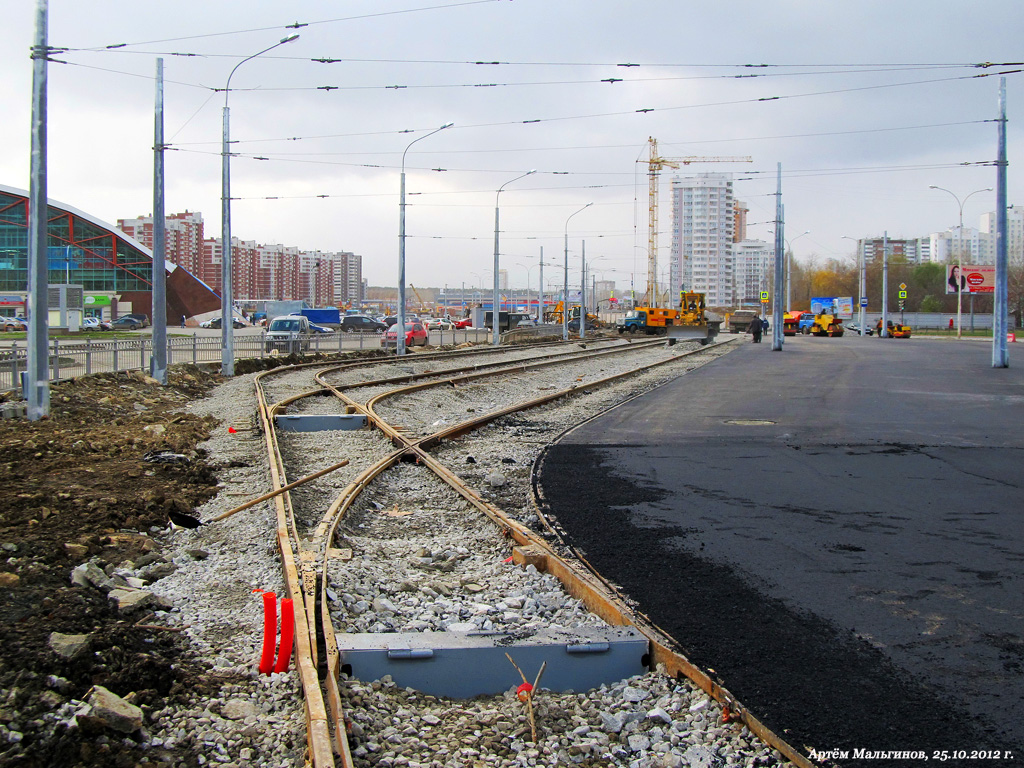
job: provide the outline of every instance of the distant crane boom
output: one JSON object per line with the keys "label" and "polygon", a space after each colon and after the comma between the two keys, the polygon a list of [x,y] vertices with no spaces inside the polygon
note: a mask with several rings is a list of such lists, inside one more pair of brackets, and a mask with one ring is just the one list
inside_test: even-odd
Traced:
{"label": "distant crane boom", "polygon": [[648,161],[649,189],[649,236],[648,269],[646,306],[660,306],[657,285],[658,196],[658,173],[664,168],[680,169],[680,165],[688,165],[696,163],[735,162],[752,162],[752,156],[734,157],[714,157],[691,156],[676,158],[663,158],[658,155],[657,140],[649,136],[649,157]]}

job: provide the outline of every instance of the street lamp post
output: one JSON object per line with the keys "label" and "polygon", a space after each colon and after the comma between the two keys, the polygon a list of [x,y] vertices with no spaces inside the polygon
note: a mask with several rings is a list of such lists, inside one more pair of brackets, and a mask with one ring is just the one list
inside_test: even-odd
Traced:
{"label": "street lamp post", "polygon": [[496,192],[495,214],[494,249],[493,274],[492,334],[492,345],[497,346],[500,341],[500,302],[499,247],[499,203],[500,194],[507,185],[538,172],[533,169],[510,180],[501,185]]}
{"label": "street lamp post", "polygon": [[231,70],[224,89],[225,95],[225,102],[223,110],[222,147],[222,282],[221,290],[222,375],[234,376],[233,290],[232,281],[232,261],[230,187],[230,120],[228,103],[231,79],[241,65],[282,45],[298,39],[298,34],[288,36],[271,46],[242,60]]}
{"label": "street lamp post", "polygon": [[529,312],[530,292],[530,275],[533,268],[538,265],[529,265],[521,263],[517,263],[517,266],[523,267],[527,271],[526,292],[526,301],[527,313]]}
{"label": "street lamp post", "polygon": [[961,200],[956,194],[949,190],[935,185],[929,185],[929,188],[947,192],[952,195],[958,204],[959,214],[958,242],[957,251],[958,282],[957,289],[957,339],[963,338],[961,325],[962,319],[962,275],[963,271],[962,264],[963,226],[963,211],[966,201],[973,195],[982,192],[991,192],[992,188],[979,189],[970,193]]}
{"label": "street lamp post", "polygon": [[449,122],[436,129],[414,140],[408,144],[402,155],[400,190],[400,215],[398,285],[398,303],[396,319],[396,355],[401,356],[406,354],[405,333],[405,305],[406,297],[405,284],[406,192],[405,157],[407,153],[413,144],[452,126],[453,122]]}
{"label": "street lamp post", "polygon": [[792,309],[791,302],[791,262],[792,256],[791,243],[811,232],[808,230],[795,237],[790,241],[786,241],[787,246],[786,253],[786,261],[785,265],[786,271],[785,294],[786,303],[785,306],[785,311],[789,311]]}
{"label": "street lamp post", "polygon": [[858,298],[859,310],[859,324],[860,328],[859,335],[864,337],[865,333],[865,317],[866,307],[865,303],[866,283],[866,263],[864,257],[864,251],[858,239],[848,236],[841,236],[841,239],[850,239],[857,242],[858,254],[859,276],[859,294]]}
{"label": "street lamp post", "polygon": [[576,215],[592,205],[594,203],[590,202],[572,214],[566,219],[564,241],[564,257],[563,292],[562,303],[563,309],[562,313],[563,317],[563,340],[568,341],[568,316],[569,312],[568,291],[568,225],[570,220]]}

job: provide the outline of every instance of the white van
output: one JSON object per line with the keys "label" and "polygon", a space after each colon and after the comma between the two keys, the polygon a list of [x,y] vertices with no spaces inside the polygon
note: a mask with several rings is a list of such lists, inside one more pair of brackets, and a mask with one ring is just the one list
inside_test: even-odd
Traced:
{"label": "white van", "polygon": [[312,333],[308,318],[300,315],[289,315],[274,318],[268,326],[265,341],[267,352],[277,351],[284,354],[301,353],[308,351]]}

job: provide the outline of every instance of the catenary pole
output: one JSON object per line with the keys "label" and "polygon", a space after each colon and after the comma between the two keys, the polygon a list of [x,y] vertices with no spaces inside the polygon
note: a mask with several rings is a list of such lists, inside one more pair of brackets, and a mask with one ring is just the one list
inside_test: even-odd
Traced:
{"label": "catenary pole", "polygon": [[31,139],[28,248],[27,337],[27,358],[24,395],[27,401],[27,418],[33,421],[48,417],[50,410],[48,332],[48,258],[47,247],[48,215],[47,190],[47,91],[48,33],[48,0],[37,0],[35,40],[31,56],[33,62]]}
{"label": "catenary pole", "polygon": [[151,376],[162,384],[167,385],[167,332],[166,299],[165,236],[165,208],[164,143],[164,101],[163,58],[156,58],[156,93],[154,147],[153,257],[152,288],[152,336],[153,352],[151,367]]}
{"label": "catenary pole", "polygon": [[782,299],[784,288],[783,282],[784,276],[784,228],[782,194],[782,167],[780,162],[777,167],[777,203],[775,245],[774,295],[776,299],[773,306],[772,328],[773,332],[772,351],[781,351],[783,347],[782,318],[783,306]]}
{"label": "catenary pole", "polygon": [[1008,305],[1007,263],[1008,241],[1007,199],[1006,106],[1006,77],[1001,77],[999,90],[998,149],[996,195],[996,264],[995,291],[993,303],[993,333],[992,366],[996,368],[1009,368],[1007,314]]}
{"label": "catenary pole", "polygon": [[585,241],[581,241],[581,303],[580,312],[579,335],[581,340],[585,340],[585,321],[587,304],[586,297],[586,270]]}
{"label": "catenary pole", "polygon": [[879,334],[883,338],[889,337],[888,324],[888,243],[887,230],[883,234],[883,255],[882,294],[881,300],[882,306],[881,328]]}
{"label": "catenary pole", "polygon": [[540,246],[539,269],[540,273],[539,282],[538,300],[537,319],[537,323],[538,325],[543,323],[543,300],[544,294],[543,271],[544,262],[543,259],[543,246]]}

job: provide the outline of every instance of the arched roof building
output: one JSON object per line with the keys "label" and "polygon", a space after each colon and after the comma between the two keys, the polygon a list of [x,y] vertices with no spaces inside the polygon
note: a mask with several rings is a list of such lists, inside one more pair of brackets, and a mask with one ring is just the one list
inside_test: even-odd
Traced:
{"label": "arched roof building", "polygon": [[[145,246],[106,223],[84,212],[53,200],[48,200],[48,279],[51,284],[81,284],[86,294],[109,296],[116,302],[131,302],[133,312],[144,312],[151,316],[153,265],[151,251]],[[28,192],[0,184],[0,294],[17,295],[26,293],[28,285]],[[167,263],[167,318],[188,317],[217,310],[221,299],[206,285],[183,269]]]}

